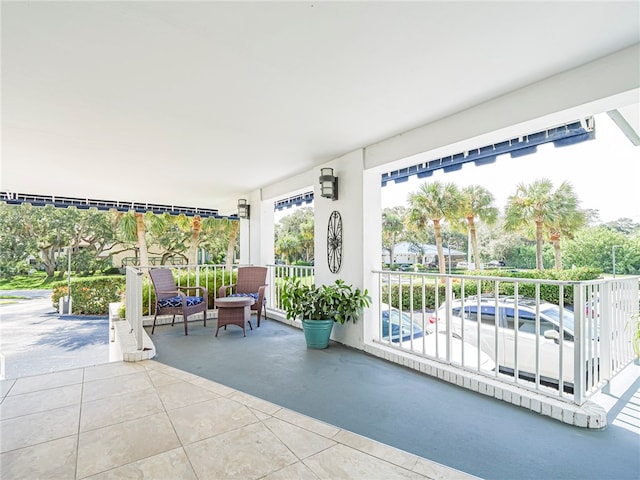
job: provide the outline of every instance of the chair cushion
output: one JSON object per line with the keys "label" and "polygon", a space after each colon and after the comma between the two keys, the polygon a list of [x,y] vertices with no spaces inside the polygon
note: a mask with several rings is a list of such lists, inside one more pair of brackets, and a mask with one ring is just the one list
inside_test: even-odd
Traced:
{"label": "chair cushion", "polygon": [[[181,296],[176,296],[167,298],[158,301],[158,307],[162,308],[169,307],[181,307],[182,303]],[[193,306],[202,303],[204,300],[204,298],[200,296],[186,296],[186,306]]]}
{"label": "chair cushion", "polygon": [[256,293],[235,293],[228,296],[232,297],[252,297],[257,303],[259,295],[256,291]]}

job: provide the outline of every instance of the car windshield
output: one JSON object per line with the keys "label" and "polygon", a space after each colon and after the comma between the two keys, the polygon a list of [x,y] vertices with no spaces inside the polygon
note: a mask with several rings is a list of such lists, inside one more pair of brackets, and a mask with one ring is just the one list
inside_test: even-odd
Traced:
{"label": "car windshield", "polygon": [[[401,335],[403,338],[410,338],[412,330],[411,327],[411,320],[410,316],[403,312],[401,317],[398,309],[392,308],[390,313],[388,309],[382,312],[383,322],[383,337],[389,335],[389,318],[390,316],[391,326],[392,338],[397,339],[399,335],[399,330],[400,318],[402,318],[401,325]],[[422,332],[418,319],[414,319],[413,326],[413,332],[414,336],[419,336]]]}
{"label": "car windshield", "polygon": [[[574,332],[574,317],[573,312],[565,308],[563,311],[563,323],[564,329],[572,333]],[[556,307],[552,307],[541,310],[541,313],[552,319],[559,325],[560,319],[560,309]]]}

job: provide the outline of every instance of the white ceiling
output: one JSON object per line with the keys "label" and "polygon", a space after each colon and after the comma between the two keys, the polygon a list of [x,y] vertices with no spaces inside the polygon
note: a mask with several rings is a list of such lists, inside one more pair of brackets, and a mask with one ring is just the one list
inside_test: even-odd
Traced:
{"label": "white ceiling", "polygon": [[238,197],[349,152],[447,116],[639,42],[640,2],[337,2],[2,2],[2,191],[159,203],[214,208],[234,204]]}

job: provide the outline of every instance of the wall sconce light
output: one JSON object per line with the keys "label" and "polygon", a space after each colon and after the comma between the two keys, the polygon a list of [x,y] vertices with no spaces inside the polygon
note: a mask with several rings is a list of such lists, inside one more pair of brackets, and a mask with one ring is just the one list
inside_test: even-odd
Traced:
{"label": "wall sconce light", "polygon": [[321,168],[321,177],[320,175],[319,180],[321,187],[321,196],[333,200],[338,200],[338,178],[333,175],[333,168]]}
{"label": "wall sconce light", "polygon": [[250,217],[250,205],[248,204],[246,199],[239,199],[237,205],[238,213],[238,217],[242,219],[249,219]]}

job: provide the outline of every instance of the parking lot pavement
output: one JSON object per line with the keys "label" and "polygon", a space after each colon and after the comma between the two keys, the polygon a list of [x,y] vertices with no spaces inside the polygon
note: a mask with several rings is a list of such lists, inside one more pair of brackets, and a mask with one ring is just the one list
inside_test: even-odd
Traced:
{"label": "parking lot pavement", "polygon": [[16,290],[0,292],[4,295],[23,296],[29,298],[18,300],[14,303],[0,304],[0,359],[2,363],[0,378],[16,378],[105,363],[109,362],[109,324],[107,316],[93,316],[59,315],[53,307],[51,300],[51,290]]}

